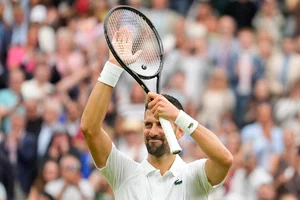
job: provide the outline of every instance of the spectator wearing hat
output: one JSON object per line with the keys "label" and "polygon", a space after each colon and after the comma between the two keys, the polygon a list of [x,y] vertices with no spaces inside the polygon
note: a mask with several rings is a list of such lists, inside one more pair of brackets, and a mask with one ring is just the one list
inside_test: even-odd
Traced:
{"label": "spectator wearing hat", "polygon": [[138,120],[128,118],[123,121],[122,126],[122,131],[123,135],[121,137],[119,141],[119,149],[130,157],[134,159],[135,161],[140,162],[144,160],[146,158],[147,154],[147,150],[145,147],[142,135],[142,122]]}

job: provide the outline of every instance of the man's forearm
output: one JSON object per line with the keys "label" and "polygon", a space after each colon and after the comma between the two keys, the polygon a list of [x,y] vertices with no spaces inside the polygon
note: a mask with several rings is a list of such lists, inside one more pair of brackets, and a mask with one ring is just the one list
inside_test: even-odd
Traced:
{"label": "man's forearm", "polygon": [[232,155],[229,151],[222,143],[215,134],[203,126],[199,124],[197,128],[195,130],[191,135],[195,141],[196,141],[199,146],[208,157],[210,159],[218,164],[228,168],[231,166],[232,162]]}
{"label": "man's forearm", "polygon": [[113,91],[113,87],[112,87],[100,82],[97,82],[93,89],[85,108],[81,121],[81,127],[84,133],[85,132],[98,132],[100,129],[108,108]]}

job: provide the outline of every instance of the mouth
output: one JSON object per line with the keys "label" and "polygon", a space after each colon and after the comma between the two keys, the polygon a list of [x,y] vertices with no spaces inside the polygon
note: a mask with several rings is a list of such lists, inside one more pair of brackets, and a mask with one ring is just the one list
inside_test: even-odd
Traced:
{"label": "mouth", "polygon": [[159,139],[149,139],[148,142],[152,143],[150,142],[156,143],[157,142],[161,142],[161,140]]}

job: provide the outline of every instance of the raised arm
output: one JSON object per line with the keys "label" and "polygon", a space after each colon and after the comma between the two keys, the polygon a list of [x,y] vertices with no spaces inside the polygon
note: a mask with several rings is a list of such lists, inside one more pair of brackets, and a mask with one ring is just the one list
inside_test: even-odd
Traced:
{"label": "raised arm", "polygon": [[[107,112],[108,107],[113,91],[113,87],[99,81],[98,81],[94,87],[92,91],[83,113],[81,121],[81,129],[84,135],[86,141],[95,163],[99,168],[104,167],[107,159],[110,153],[112,146],[112,142],[110,138],[106,132],[102,128],[102,124]],[[109,61],[117,65],[117,63],[112,60]]]}
{"label": "raised arm", "polygon": [[[109,62],[106,63],[96,84],[93,89],[83,113],[81,121],[81,129],[83,133],[88,146],[93,158],[96,165],[101,168],[105,166],[108,157],[111,151],[112,146],[112,142],[110,138],[106,132],[102,128],[102,124],[107,112],[110,101],[113,91],[113,89],[117,82],[119,77],[123,70],[110,51],[109,58]],[[132,35],[127,28],[123,28],[118,31],[114,35],[112,43],[119,56],[124,57],[130,62],[134,62],[138,57],[141,52],[136,53],[132,56]]]}
{"label": "raised arm", "polygon": [[226,176],[232,164],[233,160],[233,156],[229,151],[222,143],[215,134],[201,125],[189,116],[182,111],[180,111],[164,97],[155,93],[151,93],[147,94],[149,99],[153,99],[148,106],[151,111],[156,117],[160,116],[175,122],[178,126],[186,132],[189,132],[189,127],[193,130],[191,133],[191,137],[196,141],[199,146],[208,157],[208,160],[206,161],[205,170],[208,180],[212,185],[216,185],[222,182],[222,181]]}

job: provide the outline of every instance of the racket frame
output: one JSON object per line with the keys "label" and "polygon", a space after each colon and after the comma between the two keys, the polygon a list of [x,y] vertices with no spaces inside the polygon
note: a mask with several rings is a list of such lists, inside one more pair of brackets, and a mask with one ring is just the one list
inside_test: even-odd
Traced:
{"label": "racket frame", "polygon": [[[158,94],[160,89],[159,86],[160,76],[162,71],[163,65],[163,58],[164,60],[163,51],[163,45],[160,37],[156,29],[152,23],[144,14],[132,7],[124,5],[119,5],[121,6],[117,6],[109,11],[104,21],[104,33],[106,41],[110,50],[115,58],[118,62],[138,83],[143,89],[144,90],[146,94],[150,92],[149,88],[147,86],[141,79],[146,80],[152,79],[156,77],[157,79],[156,86],[156,90]],[[159,53],[160,60],[160,64],[159,68],[155,74],[150,76],[144,76],[137,73],[132,70],[124,63],[115,50],[109,37],[108,28],[107,29],[108,25],[109,16],[114,12],[117,10],[122,10],[120,9],[125,9],[133,12],[138,15],[144,20],[146,21],[146,22],[152,30],[157,40],[160,50],[160,55]],[[169,121],[159,116],[159,120],[162,126],[172,154],[177,154],[181,152],[182,150],[178,142],[171,124]]]}

